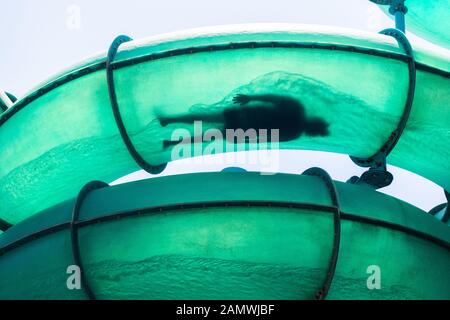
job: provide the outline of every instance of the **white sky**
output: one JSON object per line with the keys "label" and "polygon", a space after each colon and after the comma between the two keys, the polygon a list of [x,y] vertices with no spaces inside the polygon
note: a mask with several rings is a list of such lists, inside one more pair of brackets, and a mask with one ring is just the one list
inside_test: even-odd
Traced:
{"label": "white sky", "polygon": [[[393,22],[368,0],[231,0],[223,1],[201,0],[173,0],[155,1],[133,0],[122,1],[112,0],[57,0],[15,0],[13,1],[2,1],[0,27],[2,38],[0,53],[0,87],[20,97],[37,84],[63,69],[97,52],[106,50],[114,37],[120,34],[127,34],[136,39],[162,33],[190,28],[225,24],[269,22],[319,24],[353,28],[377,32],[385,28],[393,26]],[[334,179],[344,181],[353,175],[360,175],[364,170],[353,164],[347,156],[305,151],[280,151],[280,172],[299,173],[312,166],[320,166],[327,170]],[[445,201],[442,189],[430,182],[400,169],[389,168],[395,177],[394,183],[383,191],[427,210]],[[234,164],[224,164],[220,155],[217,164],[194,163],[195,161],[187,159],[170,163],[163,175],[202,171],[217,171]],[[434,46],[408,33],[413,45],[417,43]],[[139,172],[121,181],[148,177],[145,173]],[[240,165],[252,171],[259,171],[258,165]],[[79,11],[79,19],[72,19]]]}

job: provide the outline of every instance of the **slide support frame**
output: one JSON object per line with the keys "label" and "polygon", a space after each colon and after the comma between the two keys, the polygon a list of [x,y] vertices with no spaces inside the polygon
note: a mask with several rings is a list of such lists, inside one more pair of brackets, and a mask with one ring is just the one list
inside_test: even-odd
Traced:
{"label": "slide support frame", "polygon": [[84,200],[88,195],[92,191],[106,187],[110,186],[104,182],[98,181],[93,181],[86,184],[80,191],[75,201],[72,213],[72,218],[70,223],[71,245],[74,265],[78,267],[80,271],[80,276],[82,289],[85,293],[89,300],[96,300],[96,297],[89,284],[86,277],[80,253],[78,234],[78,221],[81,208]]}
{"label": "slide support frame", "polygon": [[393,175],[387,171],[386,163],[386,159],[390,153],[394,148],[399,140],[407,124],[411,112],[414,99],[416,80],[416,67],[412,47],[405,34],[401,30],[390,28],[381,31],[380,33],[395,38],[399,45],[404,50],[407,57],[409,80],[408,90],[403,113],[395,130],[390,135],[388,139],[375,154],[367,158],[361,158],[350,156],[352,161],[359,166],[364,167],[369,167],[370,169],[362,174],[361,177],[353,176],[347,182],[354,184],[365,184],[377,189],[385,187],[391,184],[393,180]]}
{"label": "slide support frame", "polygon": [[329,193],[332,202],[334,223],[334,229],[333,248],[329,265],[326,277],[322,286],[316,293],[315,298],[318,300],[322,300],[326,298],[330,289],[333,280],[337,265],[339,254],[340,243],[341,233],[341,215],[340,204],[338,195],[336,187],[333,180],[330,176],[323,168],[313,167],[303,172],[302,175],[313,176],[317,177],[323,181]]}
{"label": "slide support frame", "polygon": [[132,40],[133,39],[125,35],[120,35],[113,41],[108,51],[106,63],[106,70],[108,90],[110,101],[116,123],[123,141],[126,146],[129,153],[138,165],[144,170],[150,174],[158,174],[164,171],[167,165],[167,163],[155,166],[148,163],[139,153],[133,144],[125,127],[120,111],[117,99],[113,74],[114,67],[113,63],[119,47],[124,43]]}

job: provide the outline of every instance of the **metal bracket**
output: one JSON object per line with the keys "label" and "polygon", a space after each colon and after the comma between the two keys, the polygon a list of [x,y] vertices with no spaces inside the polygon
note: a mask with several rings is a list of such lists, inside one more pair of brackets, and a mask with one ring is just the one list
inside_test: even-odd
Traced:
{"label": "metal bracket", "polygon": [[124,125],[122,117],[119,108],[115,88],[113,73],[114,66],[113,63],[118,50],[121,44],[133,40],[129,37],[124,35],[119,35],[112,43],[108,51],[106,66],[106,70],[108,89],[111,105],[116,123],[122,138],[130,154],[135,161],[142,169],[151,174],[159,174],[166,168],[167,164],[165,164],[154,166],[148,163],[137,151],[132,142]]}
{"label": "metal bracket", "polygon": [[366,185],[373,188],[378,189],[385,187],[391,184],[393,180],[393,175],[387,171],[386,162],[386,156],[382,154],[379,154],[374,158],[375,160],[369,170],[365,171],[360,177],[354,176],[350,178],[347,182],[353,184]]}
{"label": "metal bracket", "polygon": [[429,214],[435,216],[440,212],[444,210],[446,210],[445,211],[440,219],[442,222],[447,223],[450,219],[450,193],[445,190],[444,190],[447,201],[447,203],[443,203],[435,207],[429,211]]}
{"label": "metal bracket", "polygon": [[79,193],[76,199],[74,207],[72,213],[72,218],[70,224],[71,238],[72,252],[74,264],[79,267],[81,274],[81,279],[82,287],[84,291],[90,300],[94,300],[96,299],[95,295],[91,289],[85,275],[80,253],[78,237],[78,221],[80,210],[84,200],[90,192],[99,189],[110,186],[104,182],[98,181],[92,181],[84,186]]}
{"label": "metal bracket", "polygon": [[408,10],[404,3],[405,3],[405,0],[369,0],[372,2],[379,5],[389,5],[389,13],[395,17],[395,25],[396,29],[401,30],[399,31],[405,32],[405,14],[406,14]]}
{"label": "metal bracket", "polygon": [[326,278],[321,288],[316,293],[315,299],[320,300],[325,299],[328,293],[332,283],[334,276],[337,264],[339,253],[341,233],[341,215],[340,204],[336,187],[333,180],[328,173],[324,170],[320,168],[315,167],[307,170],[302,173],[304,175],[311,176],[315,176],[321,179],[325,184],[329,192],[332,202],[334,210],[334,232],[333,249],[327,274]]}
{"label": "metal bracket", "polygon": [[386,170],[386,159],[399,140],[405,128],[410,115],[414,98],[416,81],[416,67],[412,47],[404,33],[397,29],[387,29],[380,32],[381,33],[395,38],[397,41],[400,47],[402,47],[408,58],[409,85],[404,110],[396,129],[391,134],[388,139],[376,153],[368,158],[361,158],[350,156],[352,161],[359,166],[364,167],[371,167],[368,171],[364,172],[361,177],[352,176],[347,182],[355,184],[363,183],[371,186],[377,189],[390,185],[393,180],[393,175]]}

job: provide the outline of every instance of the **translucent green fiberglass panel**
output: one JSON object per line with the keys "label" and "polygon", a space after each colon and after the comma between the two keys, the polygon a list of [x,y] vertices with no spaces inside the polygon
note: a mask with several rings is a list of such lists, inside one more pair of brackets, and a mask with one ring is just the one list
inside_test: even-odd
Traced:
{"label": "translucent green fiberglass panel", "polygon": [[278,208],[258,208],[234,207],[200,209],[181,211],[92,225],[80,230],[80,246],[85,268],[93,290],[99,298],[118,299],[313,299],[316,291],[321,287],[326,275],[332,248],[333,217],[328,213]]}
{"label": "translucent green fiberglass panel", "polygon": [[68,290],[66,283],[68,276],[66,272],[68,266],[73,264],[69,231],[65,230],[35,240],[21,246],[17,250],[9,251],[0,257],[0,299],[82,299],[85,297],[82,291],[76,290]]}
{"label": "translucent green fiberglass panel", "polygon": [[[319,119],[328,126],[326,134],[315,136],[304,134],[280,143],[279,148],[332,151],[362,157],[371,155],[382,145],[396,125],[403,110],[408,83],[406,62],[357,52],[311,48],[273,48],[211,50],[206,52],[167,57],[120,68],[114,71],[118,101],[125,125],[137,149],[150,164],[159,164],[180,157],[192,156],[196,153],[173,153],[174,147],[164,147],[164,140],[170,139],[174,129],[184,128],[190,133],[193,129],[191,124],[174,123],[162,126],[161,118],[197,114],[207,116],[219,114],[231,106],[237,94],[268,94],[292,98],[301,104],[307,117]],[[138,168],[128,153],[118,133],[108,97],[105,69],[79,77],[55,88],[28,104],[0,126],[0,217],[14,224],[44,209],[73,197],[86,182],[97,179],[110,182]],[[425,176],[449,189],[448,128],[450,110],[446,108],[449,97],[448,77],[432,75],[428,72],[419,71],[412,116],[398,147],[388,159],[391,163]],[[126,44],[118,56],[118,60],[130,59],[167,49],[177,49],[197,45],[225,44],[235,41],[315,41],[325,44],[329,41],[395,53],[399,52],[393,39],[379,35],[370,36],[357,33],[326,35],[323,30],[315,32],[243,33],[235,30],[227,35],[213,34],[202,37],[163,42]],[[422,61],[433,61],[434,65],[448,66],[448,61],[426,52],[416,52]],[[221,124],[206,120],[201,133]],[[207,153],[208,143],[197,143],[201,153]],[[231,145],[230,150],[242,150],[245,145]],[[251,103],[237,109],[246,111],[252,107]]]}
{"label": "translucent green fiberglass panel", "polygon": [[[288,203],[330,205],[330,200],[325,185],[318,177],[282,174],[266,176],[255,173],[203,173],[143,180],[92,191],[84,200],[79,219],[84,223],[91,219],[103,218],[119,213],[140,211],[139,215],[110,220],[82,226],[79,231],[81,257],[92,289],[101,298],[190,299],[194,298],[211,299],[312,299],[316,290],[323,282],[331,254],[334,230],[333,213],[287,207]],[[337,269],[329,298],[388,298],[411,299],[448,298],[450,254],[444,244],[449,243],[448,227],[430,215],[399,200],[360,186],[337,183],[342,212],[341,244]],[[66,289],[67,267],[73,263],[70,236],[67,231],[47,234],[11,249],[0,256],[0,298],[86,298],[80,291],[75,295]],[[32,234],[70,221],[74,201],[70,200],[48,209],[13,227],[0,237],[0,249]],[[376,291],[367,289],[367,268],[374,265],[381,269],[381,289]],[[164,210],[159,206],[182,204],[188,209]],[[246,199],[249,205],[240,206],[223,204]],[[271,206],[263,206],[259,201],[272,202]],[[389,227],[407,228],[401,232]],[[216,206],[202,207],[214,201]],[[258,207],[250,206],[255,201],[260,203]],[[283,207],[277,207],[277,202],[285,203]]]}
{"label": "translucent green fiberglass panel", "polygon": [[[450,299],[450,276],[448,271],[450,264],[450,255],[447,249],[433,244],[425,240],[394,230],[377,226],[343,220],[342,225],[341,242],[338,263],[335,275],[328,298],[335,299]],[[366,272],[371,265],[379,268],[381,289],[368,290],[367,281],[373,271]]]}
{"label": "translucent green fiberglass panel", "polygon": [[[315,291],[322,284],[326,273],[332,246],[333,224],[332,214],[284,208],[265,208],[230,207],[224,208],[190,209],[122,219],[85,226],[80,229],[80,249],[87,278],[97,297],[103,299],[313,299]],[[450,261],[448,250],[432,243],[395,230],[353,221],[342,220],[341,244],[337,268],[328,298],[333,299],[449,299],[449,281],[448,268]],[[68,231],[48,235],[16,248],[0,257],[0,297],[6,299],[86,299],[82,291],[71,291],[66,288],[67,266],[72,264],[70,237]],[[381,268],[381,290],[368,290],[367,283],[369,265]]]}
{"label": "translucent green fiberglass panel", "polygon": [[[271,49],[240,49],[201,53],[163,59],[117,70],[115,74],[118,100],[126,128],[133,134],[132,140],[149,163],[155,165],[170,161],[172,148],[163,148],[163,140],[170,140],[174,129],[182,127],[194,133],[193,125],[176,122],[177,117],[191,114],[198,115],[198,120],[221,113],[228,108],[238,106],[232,101],[237,94],[254,95],[274,95],[291,97],[302,103],[308,117],[319,117],[329,124],[329,135],[316,137],[304,134],[295,139],[281,143],[281,148],[325,150],[348,153],[358,156],[370,156],[386,141],[398,122],[403,110],[405,95],[390,93],[394,82],[406,93],[408,76],[407,67],[403,62],[366,55],[322,50]],[[221,128],[222,123],[203,121],[203,129]],[[163,127],[158,120],[166,117],[175,118],[173,123]],[[250,104],[241,107],[247,109],[253,108]]]}
{"label": "translucent green fiberglass panel", "polygon": [[450,88],[449,79],[442,76],[436,75],[421,71],[417,71],[416,85],[419,90],[415,91],[414,101],[409,119],[407,123],[406,128],[401,138],[388,159],[391,163],[429,178],[438,184],[445,187],[448,191],[450,187],[449,182],[449,176],[443,172],[450,172],[450,107],[449,103],[450,99]]}
{"label": "translucent green fiberglass panel", "polygon": [[[79,217],[80,221],[90,220],[122,212],[142,211],[146,208],[158,208],[180,204],[189,205],[216,202],[242,202],[246,203],[256,201],[291,203],[303,203],[330,206],[331,202],[329,192],[321,179],[317,177],[287,174],[265,175],[256,172],[236,173],[215,172],[179,175],[142,180],[101,189],[92,192],[84,199],[83,204]],[[447,226],[418,208],[379,192],[375,192],[370,188],[340,182],[336,182],[342,211],[346,213],[399,225],[427,234],[432,235],[444,242],[450,242],[450,235]],[[30,234],[70,221],[76,199],[71,199],[48,209],[27,219],[11,229],[0,238],[0,247],[7,245]]]}
{"label": "translucent green fiberglass panel", "polygon": [[192,204],[218,202],[240,202],[263,201],[309,203],[328,206],[332,205],[329,193],[321,179],[316,177],[284,174],[270,175],[249,172],[243,173],[229,173],[204,173],[177,175],[139,181],[102,189],[98,192],[89,194],[83,203],[83,207],[79,217],[81,221],[97,218],[119,212],[128,212],[142,209],[177,205],[182,204],[188,205]]}
{"label": "translucent green fiberglass panel", "polygon": [[97,72],[68,83],[55,89],[31,103],[26,109],[14,115],[13,119],[4,123],[0,128],[1,161],[0,172],[0,216],[10,223],[16,223],[33,214],[67,199],[74,197],[87,180],[100,179],[111,181],[138,168],[127,152],[116,127],[109,103],[104,72]]}
{"label": "translucent green fiberglass panel", "polygon": [[387,222],[396,225],[400,225],[425,234],[432,234],[446,242],[450,243],[450,233],[447,227],[422,210],[410,204],[380,192],[374,191],[368,187],[363,187],[347,183],[335,182],[340,200],[340,207],[342,212],[368,218],[372,220],[378,220]]}
{"label": "translucent green fiberglass panel", "polygon": [[[429,41],[446,48],[450,48],[450,21],[449,17],[450,11],[450,0],[408,0],[404,3],[409,10],[405,16],[406,24],[406,29],[423,38]],[[394,17],[388,13],[389,6],[382,6],[383,10],[392,18]]]}

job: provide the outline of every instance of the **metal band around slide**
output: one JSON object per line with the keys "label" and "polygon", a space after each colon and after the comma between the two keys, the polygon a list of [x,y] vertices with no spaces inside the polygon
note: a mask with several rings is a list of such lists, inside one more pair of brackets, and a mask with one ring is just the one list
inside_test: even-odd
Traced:
{"label": "metal band around slide", "polygon": [[[257,208],[266,207],[275,207],[300,209],[333,213],[337,210],[334,206],[319,205],[315,205],[308,203],[282,202],[278,201],[252,201],[228,201],[198,202],[186,204],[167,205],[143,208],[124,212],[120,212],[84,220],[76,223],[79,228],[95,224],[126,218],[149,215],[155,215],[163,213],[168,213],[175,210],[195,209],[200,208],[202,209],[216,207],[253,207]],[[360,216],[351,213],[340,211],[341,215],[341,220],[354,221],[364,224],[377,226],[401,232],[407,235],[413,236],[423,240],[428,241],[446,250],[450,251],[450,242],[441,239],[421,231],[416,230],[406,226],[377,219]],[[0,257],[5,254],[23,245],[31,242],[35,240],[71,227],[71,220],[65,220],[57,224],[42,228],[2,246],[0,246]]]}
{"label": "metal band around slide", "polygon": [[96,299],[95,295],[91,289],[88,282],[86,278],[80,253],[79,243],[78,236],[78,221],[80,210],[84,200],[88,194],[92,191],[106,187],[110,186],[104,182],[98,181],[94,181],[87,184],[82,188],[77,197],[75,203],[72,213],[72,217],[70,225],[71,239],[71,243],[73,259],[75,265],[80,269],[80,273],[81,281],[82,288],[90,300],[94,300]]}
{"label": "metal band around slide", "polygon": [[393,37],[397,40],[400,47],[402,47],[408,57],[409,83],[406,101],[403,113],[396,129],[391,134],[388,139],[375,154],[367,158],[361,158],[350,156],[353,162],[359,166],[375,168],[382,166],[379,159],[385,159],[393,149],[399,140],[405,128],[410,115],[414,98],[416,79],[416,67],[412,48],[405,34],[399,30],[391,28],[392,29],[385,29],[379,33]]}
{"label": "metal band around slide", "polygon": [[166,168],[167,164],[165,164],[154,166],[148,163],[139,153],[134,146],[124,125],[122,117],[119,108],[115,88],[113,73],[113,65],[112,65],[120,45],[124,43],[132,40],[129,36],[121,35],[116,38],[111,45],[108,52],[106,64],[106,70],[108,89],[111,105],[116,123],[122,138],[130,154],[135,161],[142,169],[151,174],[159,174]]}
{"label": "metal band around slide", "polygon": [[321,300],[325,299],[328,293],[332,283],[334,276],[337,264],[339,253],[341,233],[341,216],[340,205],[338,196],[336,188],[334,182],[328,173],[324,170],[320,168],[315,167],[307,170],[302,175],[315,176],[321,179],[325,184],[330,195],[330,196],[334,210],[334,230],[333,249],[327,273],[326,278],[321,288],[317,291],[316,296],[316,300]]}

